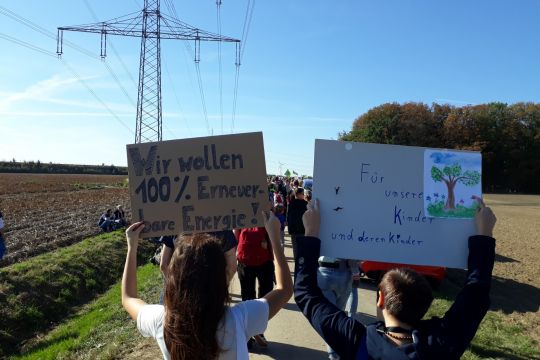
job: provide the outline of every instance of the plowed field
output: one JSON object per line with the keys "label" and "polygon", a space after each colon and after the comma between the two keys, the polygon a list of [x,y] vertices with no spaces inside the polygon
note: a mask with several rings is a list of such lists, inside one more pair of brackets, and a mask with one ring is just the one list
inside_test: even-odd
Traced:
{"label": "plowed field", "polygon": [[126,176],[92,175],[25,174],[0,174],[0,210],[3,214],[6,225],[6,243],[8,251],[6,256],[0,262],[1,267],[41,253],[53,250],[58,247],[68,245],[100,232],[97,222],[101,214],[108,208],[113,208],[119,204],[123,205],[129,220],[130,210]]}

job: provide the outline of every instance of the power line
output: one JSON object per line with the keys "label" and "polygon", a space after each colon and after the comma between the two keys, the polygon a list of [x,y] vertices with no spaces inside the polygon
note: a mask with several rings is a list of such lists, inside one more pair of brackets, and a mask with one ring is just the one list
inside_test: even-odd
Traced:
{"label": "power line", "polygon": [[[219,73],[218,77],[219,95],[220,110],[221,124],[221,134],[223,134],[223,110],[222,77],[222,65],[221,46],[221,42],[218,42],[218,63]],[[221,36],[221,6],[222,0],[216,0],[217,16],[217,23],[218,35]]]}
{"label": "power line", "polygon": [[[106,61],[104,63],[107,69],[117,84],[132,106],[136,107],[136,105],[132,98],[131,98],[122,84],[113,70]],[[119,55],[116,49],[109,39],[109,44],[113,50],[114,53],[117,58],[127,74],[133,83],[136,88],[137,84],[131,74],[127,67]],[[99,19],[88,1],[89,0],[84,0],[86,6],[89,11],[96,22],[99,22]],[[172,134],[173,138],[177,138],[176,134],[165,125],[165,129]]]}
{"label": "power line", "polygon": [[[0,13],[11,18],[20,23],[50,38],[57,39],[54,34],[29,20],[17,14],[10,10],[0,6]],[[70,67],[66,61],[62,60],[61,62],[91,94],[117,121],[132,133],[134,133],[106,104],[91,88],[74,69]],[[19,45],[23,46],[32,50],[51,57],[57,58],[57,55],[51,52],[29,43],[5,34],[0,33],[0,37]],[[79,50],[87,55],[89,52],[82,48],[75,46],[74,48]],[[89,55],[94,58],[97,56]]]}
{"label": "power line", "polygon": [[[39,33],[54,40],[57,40],[57,35],[33,22],[14,12],[4,7],[0,6],[0,13]],[[71,48],[81,53],[94,59],[99,59],[99,57],[88,50],[81,47],[73,43],[66,40],[64,43]]]}
{"label": "power line", "polygon": [[[70,70],[75,77],[91,94],[99,103],[103,105],[106,110],[122,125],[132,133],[135,134],[101,99],[90,87],[75,70],[68,65],[68,63],[61,59],[62,64],[69,70]],[[57,58],[56,54],[24,41],[18,39],[13,37],[6,34],[0,33],[0,37],[4,39],[27,48],[29,49],[54,58]]]}
{"label": "power line", "polygon": [[[179,107],[180,111],[181,117],[184,121],[187,129],[191,134],[191,130],[190,128],[187,120],[185,117],[182,106],[174,85],[174,82],[170,74],[168,67],[164,61],[165,70],[170,81],[174,96]],[[167,128],[169,132],[173,134],[175,138],[177,138],[176,134],[175,134],[170,130]]]}
{"label": "power line", "polygon": [[[197,53],[197,51],[192,49],[188,42],[184,42],[185,47],[188,52],[195,60],[195,64],[197,79],[201,101],[202,110],[207,129],[208,134],[211,135],[211,131],[208,116],[202,81]],[[176,21],[180,22],[178,15],[175,8],[174,3],[170,0],[165,0],[165,4],[169,12],[173,17]],[[168,20],[163,19],[165,23]]]}
{"label": "power line", "polygon": [[6,40],[11,42],[25,47],[32,50],[43,54],[49,56],[56,58],[56,54],[34,45],[24,41],[17,39],[6,34],[0,33],[0,37]]}
{"label": "power line", "polygon": [[77,79],[91,94],[117,121],[129,131],[133,134],[135,134],[132,129],[123,122],[108,106],[91,88],[77,72],[64,60],[60,58],[61,63],[74,75]]}
{"label": "power line", "polygon": [[252,20],[255,3],[255,0],[251,4],[251,0],[248,0],[248,2],[245,15],[240,44],[237,44],[237,48],[236,51],[237,55],[235,78],[235,82],[233,96],[233,106],[231,120],[231,133],[234,133],[238,94],[239,74],[239,68],[241,64],[250,27],[251,22]]}
{"label": "power line", "polygon": [[199,62],[196,62],[195,66],[196,66],[197,79],[198,79],[200,93],[203,110],[203,112],[206,123],[208,133],[211,135],[210,126],[209,124],[207,111],[206,106],[204,93],[202,83],[201,73],[200,71]]}
{"label": "power line", "polygon": [[248,3],[244,20],[244,24],[242,32],[241,41],[242,46],[240,56],[240,60],[244,59],[243,58],[243,54],[245,49],[245,45],[250,28],[251,23],[255,4],[255,0],[253,0],[253,4],[251,6],[251,0],[248,0]]}
{"label": "power line", "polygon": [[[113,51],[117,59],[132,82],[135,88],[137,88],[137,83],[120,56],[112,42],[109,39],[109,44]],[[88,1],[89,0],[84,0],[84,2],[87,8],[91,14],[95,21],[99,22],[99,20],[96,14]]]}

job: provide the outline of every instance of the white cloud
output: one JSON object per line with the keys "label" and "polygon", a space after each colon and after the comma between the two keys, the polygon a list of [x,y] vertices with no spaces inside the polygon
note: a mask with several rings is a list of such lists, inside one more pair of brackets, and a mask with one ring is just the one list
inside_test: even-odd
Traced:
{"label": "white cloud", "polygon": [[[5,111],[12,105],[16,103],[30,100],[35,101],[51,101],[50,96],[61,88],[65,88],[66,85],[72,84],[78,81],[78,79],[73,77],[67,78],[59,75],[55,75],[48,79],[40,81],[32,85],[21,91],[7,94],[4,93],[5,97],[0,100],[0,111],[4,110]],[[89,77],[85,79],[91,78]]]}

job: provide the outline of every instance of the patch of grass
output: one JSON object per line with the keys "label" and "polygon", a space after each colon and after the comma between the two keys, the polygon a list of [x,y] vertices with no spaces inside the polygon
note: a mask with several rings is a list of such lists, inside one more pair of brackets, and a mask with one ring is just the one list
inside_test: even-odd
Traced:
{"label": "patch of grass", "polygon": [[[131,349],[140,338],[137,334],[136,325],[121,306],[120,283],[117,283],[100,298],[84,307],[75,315],[57,327],[44,337],[26,346],[23,355],[12,357],[12,359],[22,359],[27,360],[36,359],[116,359]],[[148,302],[158,302],[162,281],[158,266],[148,264],[139,268],[137,272],[139,295]]]}
{"label": "patch of grass", "polygon": [[126,188],[130,185],[126,178],[124,181],[115,183],[84,183],[76,182],[70,185],[76,190],[97,190],[107,188]]}
{"label": "patch of grass", "polygon": [[439,217],[470,218],[474,218],[476,211],[476,205],[469,207],[463,206],[458,204],[454,210],[445,209],[445,201],[439,201],[437,202],[433,202],[429,204],[427,208],[429,215]]}
{"label": "patch of grass", "polygon": [[[73,312],[76,307],[86,303],[105,291],[121,277],[125,260],[126,246],[125,238],[121,230],[90,238],[69,247],[59,249],[4,268],[0,269],[0,357],[17,353],[24,341],[35,336],[36,332],[44,331]],[[147,242],[142,242],[139,248],[139,263],[145,262],[153,253],[155,246]]]}
{"label": "patch of grass", "polygon": [[[462,359],[468,360],[487,359],[501,359],[524,360],[540,359],[540,348],[538,342],[527,335],[526,331],[522,326],[508,323],[505,319],[505,316],[499,312],[489,311],[483,320],[468,350],[463,354]],[[460,288],[455,284],[445,282],[441,291],[436,293],[436,298],[425,317],[428,318],[435,316],[442,317],[452,304],[455,294]]]}

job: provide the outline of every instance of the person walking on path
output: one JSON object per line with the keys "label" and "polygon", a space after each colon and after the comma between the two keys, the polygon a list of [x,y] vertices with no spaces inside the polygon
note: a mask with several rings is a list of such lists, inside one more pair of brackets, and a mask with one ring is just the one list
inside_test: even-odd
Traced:
{"label": "person walking on path", "polygon": [[[238,263],[237,273],[241,288],[241,295],[242,301],[245,301],[263,297],[273,289],[274,281],[274,275],[273,252],[270,240],[265,227],[254,227],[235,230],[238,241],[237,257]],[[250,349],[255,341],[261,346],[266,347],[268,344],[262,332],[256,335],[248,340],[248,348]],[[258,290],[256,295],[256,287],[258,281]]]}
{"label": "person walking on path", "polygon": [[291,200],[288,206],[287,213],[287,223],[288,231],[291,237],[291,239],[294,257],[296,257],[296,239],[300,236],[304,235],[304,226],[302,222],[302,216],[307,209],[307,201],[304,200],[304,189],[299,187],[294,190],[295,198]]}

